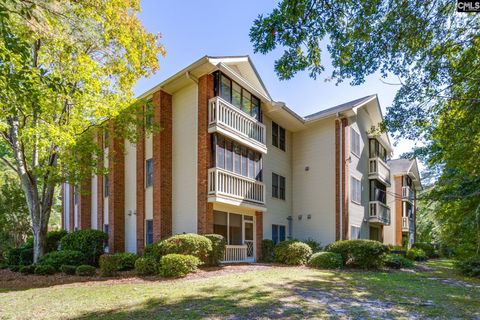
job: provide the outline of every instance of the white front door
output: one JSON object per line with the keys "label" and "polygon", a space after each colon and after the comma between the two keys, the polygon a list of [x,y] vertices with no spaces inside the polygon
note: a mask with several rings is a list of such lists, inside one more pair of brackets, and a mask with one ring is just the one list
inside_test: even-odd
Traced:
{"label": "white front door", "polygon": [[255,233],[253,217],[244,215],[243,218],[243,225],[244,233],[243,231],[244,239],[244,243],[247,247],[247,261],[250,262],[254,262],[255,258],[255,243],[254,241]]}

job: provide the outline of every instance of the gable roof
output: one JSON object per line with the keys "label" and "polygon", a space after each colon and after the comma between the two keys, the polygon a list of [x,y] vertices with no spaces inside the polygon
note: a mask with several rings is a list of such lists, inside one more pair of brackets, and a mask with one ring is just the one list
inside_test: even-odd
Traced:
{"label": "gable roof", "polygon": [[322,118],[352,109],[363,105],[376,98],[378,96],[374,94],[350,101],[330,108],[322,110],[318,112],[308,115],[304,117],[306,121],[313,121],[317,119]]}
{"label": "gable roof", "polygon": [[393,175],[409,175],[412,179],[417,190],[423,189],[421,182],[421,177],[419,171],[417,160],[416,157],[412,159],[393,159],[388,161],[389,167],[390,165],[390,170]]}

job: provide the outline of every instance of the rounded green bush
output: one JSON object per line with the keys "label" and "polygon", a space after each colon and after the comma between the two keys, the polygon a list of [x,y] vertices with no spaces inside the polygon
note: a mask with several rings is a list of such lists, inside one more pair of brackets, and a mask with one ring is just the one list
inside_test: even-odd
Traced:
{"label": "rounded green bush", "polygon": [[[191,255],[196,257],[200,259],[203,263],[208,264],[208,257],[212,250],[212,241],[204,236],[196,234],[191,233],[189,234],[184,234],[176,235],[166,239],[154,244],[154,248],[155,246],[159,247],[153,251],[158,252],[162,255],[160,256],[171,254]],[[159,258],[157,255],[155,258]]]}
{"label": "rounded green bush", "polygon": [[[45,253],[56,251],[59,249],[61,239],[68,234],[68,232],[64,230],[54,230],[56,231],[51,231],[47,233],[47,238],[46,240],[47,242],[45,250]],[[33,237],[29,237],[26,242],[23,246],[23,248],[28,248],[33,249]]]}
{"label": "rounded green bush", "polygon": [[146,258],[150,258],[155,260],[158,262],[160,259],[162,255],[161,248],[158,241],[155,243],[149,244],[144,247],[143,253],[143,257]]}
{"label": "rounded green bush", "polygon": [[465,260],[457,262],[456,266],[460,271],[463,274],[470,277],[480,277],[480,255],[477,255]]}
{"label": "rounded green bush", "polygon": [[135,271],[137,275],[142,276],[152,275],[157,274],[158,266],[158,265],[155,259],[150,257],[139,257],[135,262]]}
{"label": "rounded green bush", "polygon": [[60,270],[63,273],[67,275],[75,275],[77,267],[78,266],[70,265],[61,265]]}
{"label": "rounded green bush", "polygon": [[406,258],[413,261],[425,261],[427,260],[427,256],[423,250],[421,249],[413,248],[409,250],[408,250],[406,254]]}
{"label": "rounded green bush", "polygon": [[326,247],[326,251],[341,254],[344,265],[364,269],[379,268],[382,264],[385,256],[389,251],[389,247],[377,241],[371,240],[358,239],[356,240],[344,240],[335,242],[330,244]]}
{"label": "rounded green bush", "polygon": [[330,252],[317,252],[312,255],[308,261],[308,266],[316,268],[325,269],[338,269],[342,267],[343,265],[343,260],[341,255],[336,253]]}
{"label": "rounded green bush", "polygon": [[35,272],[36,265],[32,265],[34,264],[31,265],[19,267],[21,268],[19,269],[20,273],[25,274],[34,274]]}
{"label": "rounded green bush", "polygon": [[309,239],[302,241],[310,247],[312,251],[312,253],[316,253],[321,251],[322,248],[320,243],[313,239],[309,238]]}
{"label": "rounded green bush", "polygon": [[218,266],[222,260],[223,260],[226,246],[226,242],[225,238],[221,235],[217,234],[205,234],[204,236],[209,239],[212,243],[212,250],[209,255],[208,261],[208,265],[211,266]]}
{"label": "rounded green bush", "polygon": [[34,273],[38,275],[51,275],[55,273],[56,271],[55,267],[52,266],[47,264],[40,264],[42,265],[37,265],[35,268]]}
{"label": "rounded green bush", "polygon": [[31,265],[33,262],[33,249],[31,248],[27,248],[24,247],[20,248],[13,248],[8,250],[6,254],[6,262],[9,266],[22,265]]}
{"label": "rounded green bush", "polygon": [[183,277],[197,270],[197,268],[201,263],[200,259],[196,257],[191,255],[173,254],[167,254],[160,259],[159,273],[163,276],[168,277]]}
{"label": "rounded green bush", "polygon": [[411,268],[414,266],[413,265],[412,261],[400,255],[392,254],[390,254],[385,257],[384,263],[387,267],[395,269],[406,268]]}
{"label": "rounded green bush", "polygon": [[96,269],[94,266],[88,265],[81,265],[77,267],[75,273],[78,276],[94,276],[96,273]]}
{"label": "rounded green bush", "polygon": [[132,253],[122,252],[124,253],[116,253],[115,256],[117,256],[119,260],[118,263],[118,269],[119,271],[132,270],[134,269],[136,260],[139,258],[136,254]]}
{"label": "rounded green bush", "polygon": [[104,232],[97,230],[80,230],[68,234],[61,239],[60,243],[62,250],[71,250],[78,251],[82,252],[85,256],[86,262],[92,265],[97,266],[99,257],[104,253],[104,247],[108,240],[108,235]]}
{"label": "rounded green bush", "polygon": [[99,257],[100,275],[106,277],[115,276],[117,271],[119,268],[121,259],[119,255],[113,254],[104,254]]}
{"label": "rounded green bush", "polygon": [[428,258],[434,258],[436,255],[435,249],[433,245],[429,243],[423,242],[415,242],[412,246],[412,248],[419,249],[423,250]]}
{"label": "rounded green bush", "polygon": [[310,247],[306,244],[297,240],[288,240],[280,242],[275,248],[274,251],[275,260],[281,263],[291,265],[301,265],[306,263],[311,255],[312,251]]}
{"label": "rounded green bush", "polygon": [[46,254],[39,258],[38,263],[40,265],[44,264],[54,266],[55,270],[59,270],[62,265],[73,265],[78,266],[85,263],[85,257],[83,253],[79,251],[67,250],[60,251],[54,251]]}
{"label": "rounded green bush", "polygon": [[275,245],[273,241],[269,239],[263,239],[261,245],[261,253],[262,251],[261,260],[264,262],[273,262],[274,260],[274,251]]}

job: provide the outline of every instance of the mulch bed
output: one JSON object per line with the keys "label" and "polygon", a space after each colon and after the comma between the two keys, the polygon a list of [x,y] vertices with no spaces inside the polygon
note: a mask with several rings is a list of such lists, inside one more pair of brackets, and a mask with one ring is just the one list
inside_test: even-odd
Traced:
{"label": "mulch bed", "polygon": [[170,279],[157,276],[139,277],[132,271],[128,271],[118,272],[117,277],[100,277],[97,269],[97,276],[84,277],[59,273],[47,276],[35,275],[24,275],[18,272],[13,272],[7,269],[0,270],[0,292],[5,291],[25,290],[35,288],[49,287],[53,286],[72,287],[102,285],[135,284],[158,282],[202,279],[237,273],[242,273],[263,270],[282,266],[274,264],[264,264],[235,264],[223,265],[219,267],[208,267],[199,269],[196,273],[191,274],[184,278],[180,279]]}

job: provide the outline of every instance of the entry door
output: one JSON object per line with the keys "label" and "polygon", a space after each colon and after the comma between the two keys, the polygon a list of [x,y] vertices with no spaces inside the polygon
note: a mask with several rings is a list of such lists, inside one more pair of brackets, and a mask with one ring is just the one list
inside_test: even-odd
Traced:
{"label": "entry door", "polygon": [[244,215],[243,217],[243,221],[244,233],[243,231],[244,239],[244,244],[247,245],[247,261],[252,262],[254,261],[254,230],[254,226],[253,217]]}

